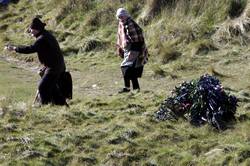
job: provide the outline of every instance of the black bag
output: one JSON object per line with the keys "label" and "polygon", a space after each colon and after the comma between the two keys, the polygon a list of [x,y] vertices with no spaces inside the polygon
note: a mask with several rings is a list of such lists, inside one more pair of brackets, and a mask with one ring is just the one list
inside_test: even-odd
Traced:
{"label": "black bag", "polygon": [[57,84],[63,96],[67,99],[72,99],[72,93],[73,89],[72,78],[70,72],[63,72],[60,77]]}

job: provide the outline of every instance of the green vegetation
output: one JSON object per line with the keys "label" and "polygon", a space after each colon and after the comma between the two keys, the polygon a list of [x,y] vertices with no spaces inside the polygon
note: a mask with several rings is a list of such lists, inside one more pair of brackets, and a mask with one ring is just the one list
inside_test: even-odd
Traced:
{"label": "green vegetation", "polygon": [[[24,0],[9,4],[9,8],[0,10],[0,48],[8,43],[21,44],[30,44],[35,40],[25,33],[32,18],[38,16],[47,23],[47,27],[58,39],[66,59],[68,70],[72,72],[74,87],[73,100],[69,102],[70,108],[52,106],[48,105],[41,108],[32,108],[32,102],[34,97],[38,76],[34,71],[38,65],[36,55],[25,55],[10,53],[0,49],[0,130],[0,165],[250,165],[249,129],[250,87],[249,30],[250,2],[246,0],[169,0],[72,0],[40,0],[32,1]],[[223,132],[219,132],[207,125],[198,128],[191,126],[186,120],[181,119],[176,122],[167,121],[159,122],[155,120],[154,115],[163,100],[171,94],[171,90],[183,81],[195,79],[206,73],[216,75],[220,80],[226,91],[237,96],[240,100],[237,112],[237,122],[229,129]],[[145,67],[144,76],[140,79],[142,92],[138,93],[133,92],[123,95],[117,94],[118,89],[122,87],[123,83],[119,67],[120,59],[115,54],[115,49],[117,22],[115,17],[116,9],[121,6],[125,7],[143,28],[150,55],[149,62]],[[15,61],[9,57],[20,60]]]}

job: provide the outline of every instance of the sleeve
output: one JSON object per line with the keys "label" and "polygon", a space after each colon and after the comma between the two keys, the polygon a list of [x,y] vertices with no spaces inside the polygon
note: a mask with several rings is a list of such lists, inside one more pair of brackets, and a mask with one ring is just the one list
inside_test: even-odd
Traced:
{"label": "sleeve", "polygon": [[37,52],[41,44],[41,40],[37,40],[35,43],[29,46],[20,46],[15,49],[15,51],[19,53],[28,54]]}
{"label": "sleeve", "polygon": [[133,22],[130,22],[126,27],[126,37],[129,42],[133,42],[134,41],[134,37],[135,38],[138,36],[135,25]]}
{"label": "sleeve", "polygon": [[117,40],[116,44],[121,47],[121,42],[119,29],[118,27],[117,36]]}
{"label": "sleeve", "polygon": [[117,37],[117,43],[116,44],[120,47],[122,47],[122,36],[120,35],[122,35],[121,31],[123,31],[121,24],[121,23],[118,24]]}

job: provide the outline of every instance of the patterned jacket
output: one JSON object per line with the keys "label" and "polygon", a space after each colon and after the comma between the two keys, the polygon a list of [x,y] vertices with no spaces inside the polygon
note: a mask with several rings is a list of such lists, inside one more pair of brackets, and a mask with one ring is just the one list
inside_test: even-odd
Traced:
{"label": "patterned jacket", "polygon": [[136,62],[135,67],[144,66],[142,65],[146,64],[148,58],[148,54],[143,35],[143,32],[139,25],[133,20],[130,18],[128,18],[125,23],[120,21],[118,26],[118,30],[117,45],[122,48],[124,49],[124,59],[121,65],[122,66],[132,66]]}

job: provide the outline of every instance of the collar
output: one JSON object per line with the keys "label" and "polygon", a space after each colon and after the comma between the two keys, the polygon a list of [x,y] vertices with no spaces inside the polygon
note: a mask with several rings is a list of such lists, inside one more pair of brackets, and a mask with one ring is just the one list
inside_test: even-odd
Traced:
{"label": "collar", "polygon": [[124,25],[128,24],[128,22],[132,19],[129,17],[125,20],[126,21],[121,23]]}
{"label": "collar", "polygon": [[45,30],[41,30],[35,37],[37,38],[41,35],[42,35],[43,32],[44,34]]}

